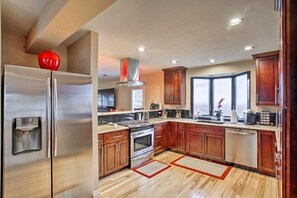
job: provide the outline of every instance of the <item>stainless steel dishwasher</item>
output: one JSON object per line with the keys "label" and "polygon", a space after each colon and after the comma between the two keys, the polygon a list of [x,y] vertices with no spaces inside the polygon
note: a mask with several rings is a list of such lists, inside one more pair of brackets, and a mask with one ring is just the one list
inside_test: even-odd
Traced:
{"label": "stainless steel dishwasher", "polygon": [[253,130],[244,129],[230,128],[226,128],[225,131],[225,161],[254,168],[257,168],[257,131]]}

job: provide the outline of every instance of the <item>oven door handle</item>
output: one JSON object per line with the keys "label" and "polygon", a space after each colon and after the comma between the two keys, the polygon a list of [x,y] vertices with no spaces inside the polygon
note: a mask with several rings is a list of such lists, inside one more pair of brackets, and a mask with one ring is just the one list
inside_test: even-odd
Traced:
{"label": "oven door handle", "polygon": [[131,135],[133,137],[143,136],[153,134],[154,130],[153,129],[149,129],[147,130],[136,132],[132,132]]}

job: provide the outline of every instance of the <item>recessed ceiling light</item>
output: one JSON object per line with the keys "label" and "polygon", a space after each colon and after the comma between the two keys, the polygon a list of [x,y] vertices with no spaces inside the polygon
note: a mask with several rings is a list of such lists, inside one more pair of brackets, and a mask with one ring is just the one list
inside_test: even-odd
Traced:
{"label": "recessed ceiling light", "polygon": [[248,46],[246,46],[245,45],[244,50],[248,51],[253,49],[255,47],[251,45]]}
{"label": "recessed ceiling light", "polygon": [[211,63],[215,63],[217,61],[214,59],[210,59],[209,62]]}
{"label": "recessed ceiling light", "polygon": [[143,47],[139,47],[136,49],[140,52],[143,52],[147,50]]}
{"label": "recessed ceiling light", "polygon": [[173,64],[177,64],[178,61],[176,60],[172,60],[171,63]]}
{"label": "recessed ceiling light", "polygon": [[229,21],[229,25],[230,25],[234,26],[240,24],[241,23],[243,19],[241,18],[234,18]]}

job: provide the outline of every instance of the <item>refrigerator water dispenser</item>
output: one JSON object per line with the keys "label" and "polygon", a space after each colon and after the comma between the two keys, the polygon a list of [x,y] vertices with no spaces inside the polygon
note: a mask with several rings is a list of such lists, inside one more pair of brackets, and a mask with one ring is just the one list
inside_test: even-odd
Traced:
{"label": "refrigerator water dispenser", "polygon": [[12,154],[15,155],[27,152],[38,151],[42,150],[41,149],[41,118],[39,117],[24,117],[20,118],[14,118],[13,122],[13,126],[12,147]]}

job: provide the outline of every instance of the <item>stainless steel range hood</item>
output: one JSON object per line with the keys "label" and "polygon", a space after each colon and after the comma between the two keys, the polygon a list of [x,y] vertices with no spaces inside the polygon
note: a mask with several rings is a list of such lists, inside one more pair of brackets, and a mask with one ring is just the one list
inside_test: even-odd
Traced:
{"label": "stainless steel range hood", "polygon": [[122,85],[129,86],[140,86],[144,85],[144,82],[140,81],[139,78],[139,60],[134,59],[130,58],[124,58],[126,59],[121,59],[120,72],[120,81],[115,83],[117,84],[121,86]]}

